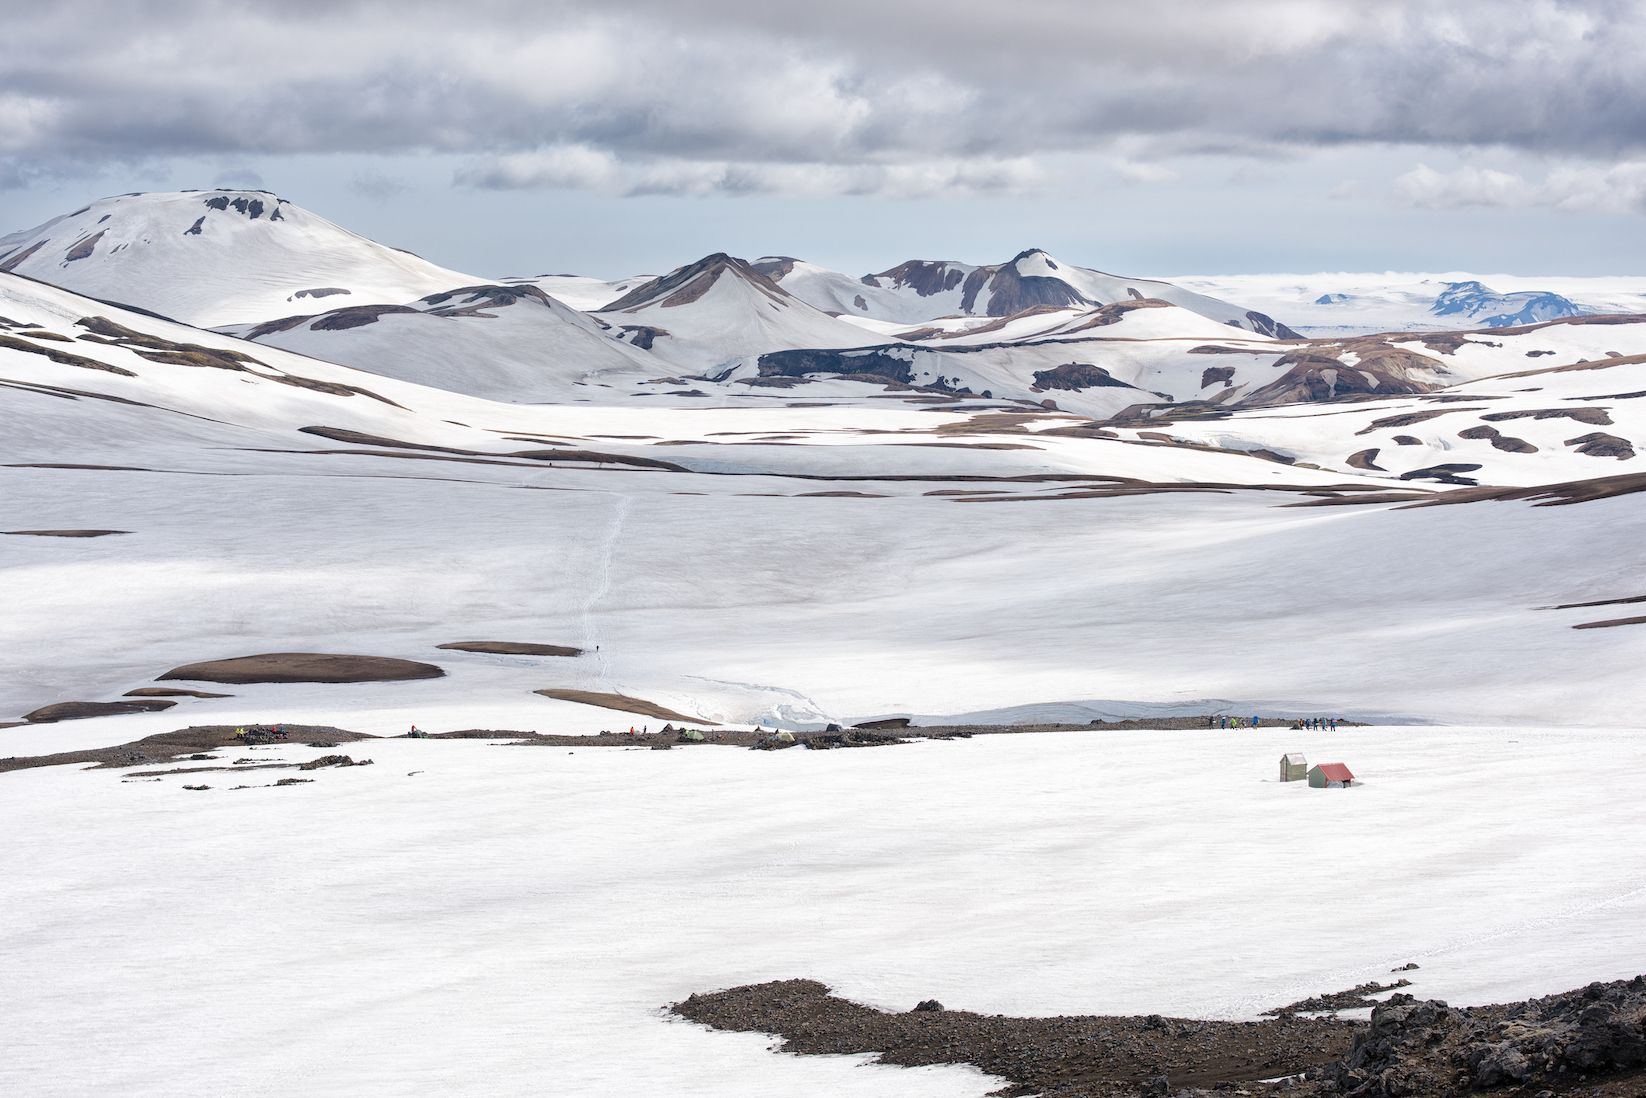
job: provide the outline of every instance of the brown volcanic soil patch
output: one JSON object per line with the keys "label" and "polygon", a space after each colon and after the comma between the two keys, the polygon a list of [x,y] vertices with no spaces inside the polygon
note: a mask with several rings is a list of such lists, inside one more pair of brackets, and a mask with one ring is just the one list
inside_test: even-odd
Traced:
{"label": "brown volcanic soil patch", "polygon": [[124,697],[157,697],[161,698],[170,697],[190,697],[204,699],[211,699],[232,697],[233,695],[177,688],[144,687],[125,692]]}
{"label": "brown volcanic soil patch", "polygon": [[1372,471],[1388,471],[1375,464],[1379,452],[1379,448],[1371,448],[1356,452],[1347,458],[1346,462],[1350,467]]}
{"label": "brown volcanic soil patch", "polygon": [[65,529],[61,530],[17,530],[0,532],[10,536],[56,537],[61,538],[90,538],[131,533],[130,531],[107,529]]}
{"label": "brown volcanic soil patch", "polygon": [[1377,430],[1412,426],[1444,415],[1469,411],[1485,411],[1482,407],[1464,408],[1454,408],[1427,410],[1390,416],[1374,420],[1355,434],[1364,435]]}
{"label": "brown volcanic soil patch", "polygon": [[1646,616],[1637,616],[1624,618],[1584,623],[1573,625],[1574,629],[1588,629],[1607,628],[1631,625],[1646,624]]}
{"label": "brown volcanic soil patch", "polygon": [[[91,764],[102,769],[161,763],[182,756],[201,753],[241,744],[234,726],[217,726],[196,726],[151,736],[122,745],[36,756],[0,758],[0,773],[43,766],[74,764]],[[331,744],[377,738],[328,726],[282,725],[289,743],[302,744],[317,741]]]}
{"label": "brown volcanic soil patch", "polygon": [[666,720],[677,720],[692,724],[710,724],[714,723],[683,715],[651,702],[618,694],[583,690],[553,688],[549,689],[538,689],[535,693],[550,698]]}
{"label": "brown volcanic soil patch", "polygon": [[1562,506],[1627,495],[1646,491],[1646,474],[1636,473],[1525,487],[1501,488],[1486,486],[1437,493],[1410,506],[1434,506],[1471,503],[1487,500],[1530,500],[1537,506]]}
{"label": "brown volcanic soil patch", "polygon": [[782,1038],[781,1051],[802,1055],[878,1054],[880,1062],[904,1066],[969,1063],[1012,1084],[994,1093],[1010,1098],[1039,1094],[1064,1098],[1138,1094],[1142,1082],[1165,1074],[1173,1087],[1204,1087],[1291,1075],[1348,1055],[1357,1026],[1334,1020],[1282,1017],[1256,1022],[1213,1022],[1147,1017],[1065,1016],[1045,1018],[1017,1018],[943,1009],[936,1003],[902,1013],[886,1013],[836,997],[817,980],[785,980],[695,995],[669,1009],[678,1016],[724,1031],[772,1033]]}
{"label": "brown volcanic soil patch", "polygon": [[438,649],[487,654],[548,656],[553,657],[573,657],[581,655],[584,650],[574,647],[524,642],[490,641],[464,641],[438,645]]}
{"label": "brown volcanic soil patch", "polygon": [[350,444],[417,450],[468,456],[489,456],[473,450],[414,443],[347,429],[317,425],[298,428],[299,432]]}
{"label": "brown volcanic soil patch", "polygon": [[1634,604],[1646,602],[1646,595],[1638,595],[1615,598],[1556,605],[1539,609],[1565,610],[1563,609],[1590,608],[1604,606]]}
{"label": "brown volcanic soil patch", "polygon": [[56,703],[39,708],[23,715],[23,721],[30,723],[54,723],[60,721],[152,711],[173,707],[177,702],[158,699],[104,702],[74,701]]}
{"label": "brown volcanic soil patch", "polygon": [[316,653],[269,653],[241,657],[199,662],[178,667],[159,677],[158,681],[179,680],[202,681],[232,684],[270,683],[346,683],[403,681],[442,677],[443,670],[434,665],[396,658]]}
{"label": "brown volcanic soil patch", "polygon": [[1592,433],[1564,441],[1565,445],[1576,448],[1578,453],[1599,458],[1615,458],[1621,460],[1632,459],[1637,453],[1629,440],[1603,432]]}
{"label": "brown volcanic soil patch", "polygon": [[1483,414],[1480,418],[1488,422],[1500,422],[1521,419],[1544,420],[1549,419],[1566,418],[1584,424],[1596,426],[1607,426],[1613,423],[1606,409],[1598,407],[1578,407],[1567,409],[1544,409],[1513,411]]}

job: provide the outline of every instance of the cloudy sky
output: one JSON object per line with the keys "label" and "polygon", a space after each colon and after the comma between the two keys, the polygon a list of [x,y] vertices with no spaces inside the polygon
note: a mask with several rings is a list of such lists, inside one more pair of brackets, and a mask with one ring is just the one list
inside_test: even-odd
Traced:
{"label": "cloudy sky", "polygon": [[711,251],[795,254],[860,274],[913,256],[995,262],[1031,245],[1085,264],[1136,274],[1389,269],[1583,274],[1646,273],[1646,5],[1630,0],[1197,0],[809,0],[493,0],[471,5],[402,1],[67,0],[7,12],[0,92],[0,232],[26,227],[111,192],[192,187],[262,186],[367,235],[479,275],[574,271],[614,276],[665,269]]}

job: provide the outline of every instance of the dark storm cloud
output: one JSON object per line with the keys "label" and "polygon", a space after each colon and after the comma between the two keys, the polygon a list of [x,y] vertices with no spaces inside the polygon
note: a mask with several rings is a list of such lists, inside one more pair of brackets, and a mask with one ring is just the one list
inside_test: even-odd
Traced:
{"label": "dark storm cloud", "polygon": [[1013,4],[918,0],[846,0],[802,5],[738,0],[609,0],[603,4],[493,0],[480,12],[445,3],[287,0],[281,4],[135,0],[104,4],[71,1],[10,14],[8,40],[30,44],[0,62],[0,182],[89,165],[179,155],[243,156],[338,152],[457,153],[470,159],[460,181],[483,187],[576,186],[626,193],[806,191],[920,193],[927,188],[1008,189],[1034,185],[1047,154],[1100,154],[1131,162],[1216,150],[1265,158],[1326,146],[1396,143],[1449,148],[1491,146],[1584,159],[1630,158],[1646,147],[1646,18],[1640,5],[1619,0],[1347,4],[1337,0],[1234,0],[1143,5],[1085,0],[1020,0]]}

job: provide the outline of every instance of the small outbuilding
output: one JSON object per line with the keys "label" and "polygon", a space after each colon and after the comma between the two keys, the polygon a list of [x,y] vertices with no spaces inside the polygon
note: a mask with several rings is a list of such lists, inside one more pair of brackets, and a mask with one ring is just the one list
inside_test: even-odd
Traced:
{"label": "small outbuilding", "polygon": [[1280,781],[1285,782],[1305,780],[1308,772],[1305,756],[1301,753],[1287,753],[1280,758]]}
{"label": "small outbuilding", "polygon": [[1355,779],[1349,768],[1344,763],[1320,763],[1307,772],[1308,785],[1312,788],[1343,788],[1352,785]]}

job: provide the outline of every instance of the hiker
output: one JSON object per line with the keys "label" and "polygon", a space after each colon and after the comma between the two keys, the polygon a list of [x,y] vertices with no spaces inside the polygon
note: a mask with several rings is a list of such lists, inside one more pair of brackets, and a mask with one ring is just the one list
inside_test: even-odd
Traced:
{"label": "hiker", "polygon": [[1216,727],[1216,716],[1207,716],[1207,727],[1210,729]]}
{"label": "hiker", "polygon": [[1260,726],[1260,720],[1259,716],[1254,714],[1251,719],[1251,727],[1255,729]]}

